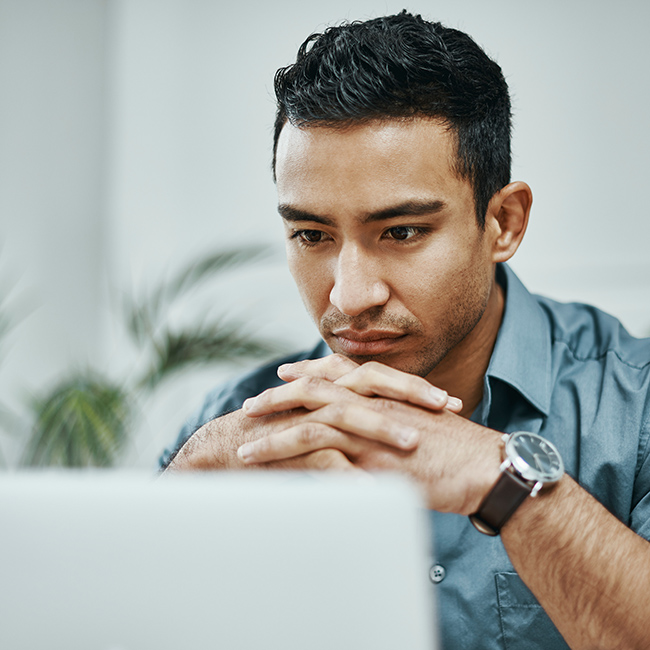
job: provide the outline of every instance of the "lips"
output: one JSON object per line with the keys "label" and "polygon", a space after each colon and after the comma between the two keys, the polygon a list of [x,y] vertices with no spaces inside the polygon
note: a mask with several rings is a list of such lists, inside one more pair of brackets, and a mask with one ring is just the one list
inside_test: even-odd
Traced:
{"label": "lips", "polygon": [[389,351],[397,345],[406,335],[402,332],[386,330],[368,330],[360,331],[349,329],[338,330],[333,331],[332,334],[342,353],[357,356],[381,354]]}

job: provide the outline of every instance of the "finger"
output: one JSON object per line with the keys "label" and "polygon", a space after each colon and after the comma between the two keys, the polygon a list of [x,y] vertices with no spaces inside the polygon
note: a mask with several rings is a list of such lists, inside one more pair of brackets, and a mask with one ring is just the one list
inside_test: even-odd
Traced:
{"label": "finger", "polygon": [[327,449],[336,449],[344,454],[350,453],[353,446],[348,436],[333,428],[318,422],[307,422],[281,432],[271,434],[260,439],[242,445],[237,451],[238,457],[246,464],[265,463],[293,458],[312,452]]}
{"label": "finger", "polygon": [[332,449],[323,449],[306,455],[303,460],[305,468],[321,470],[341,470],[363,472],[363,470],[356,468],[352,462],[340,451]]}
{"label": "finger", "polygon": [[333,383],[318,377],[304,376],[294,381],[281,386],[268,389],[256,397],[247,399],[242,407],[245,414],[250,417],[257,417],[303,407],[312,410],[337,401],[350,401],[353,394],[368,396],[379,396],[407,402],[436,411],[446,408],[457,413],[461,411],[463,406],[462,401],[448,396],[446,392],[433,386],[423,378],[400,371],[376,362],[370,362],[357,367]]}
{"label": "finger", "polygon": [[367,472],[356,466],[339,450],[331,449],[323,449],[298,457],[279,461],[275,461],[263,464],[259,468],[285,470],[299,470],[308,472],[328,470],[329,471],[338,471],[355,472],[361,475],[367,475]]}
{"label": "finger", "polygon": [[[454,413],[461,413],[463,406],[462,400],[449,396],[445,391],[434,386],[422,378],[402,372],[376,362],[370,362],[361,366],[340,354],[333,354],[320,359],[309,360],[283,365],[278,368],[278,376],[285,381],[290,382],[305,376],[320,377],[348,387],[360,394],[381,396],[410,402],[429,409],[437,410],[445,408]],[[360,373],[371,372],[374,366],[384,369],[384,374],[388,375],[381,384],[377,384],[373,388],[359,378],[346,376],[358,369]],[[417,385],[400,390],[400,385],[382,385],[390,379],[398,380],[400,375],[405,375],[414,379]]]}
{"label": "finger", "polygon": [[250,462],[263,462],[301,455],[307,452],[323,448],[335,448],[347,453],[357,454],[363,446],[361,438],[404,450],[410,451],[416,447],[420,439],[420,434],[418,430],[403,423],[395,418],[393,413],[388,414],[376,411],[357,403],[338,403],[327,405],[307,416],[307,421],[242,446],[238,451],[239,458]]}
{"label": "finger", "polygon": [[461,412],[463,408],[463,403],[460,399],[455,397],[449,396],[447,402],[446,409],[452,412],[457,414]]}
{"label": "finger", "polygon": [[[342,431],[322,420],[305,422],[280,432],[274,433],[243,445],[237,451],[237,455],[241,461],[248,465],[258,463],[265,463],[293,458],[322,449],[336,449],[352,458],[358,457],[367,443],[363,442],[360,436],[350,435],[350,429],[355,429],[359,435],[408,450],[413,448],[419,437],[417,430],[408,430],[390,423],[387,419],[372,413],[377,424],[377,430],[358,425],[370,416],[369,411],[354,413],[354,407],[345,417],[346,430]],[[327,406],[317,412],[319,416],[327,411]],[[340,422],[342,418],[334,416],[332,420]],[[388,423],[389,432],[383,426]]]}
{"label": "finger", "polygon": [[244,413],[250,417],[257,417],[298,408],[305,408],[309,410],[314,410],[334,401],[349,401],[359,397],[342,386],[338,386],[327,380],[316,377],[305,376],[292,382],[276,387],[265,390],[258,396],[245,400],[242,406]]}
{"label": "finger", "polygon": [[319,359],[307,360],[279,366],[277,372],[278,376],[285,381],[290,382],[305,376],[310,376],[323,378],[330,381],[334,381],[360,365],[350,359],[338,354],[333,354]]}
{"label": "finger", "polygon": [[360,394],[370,396],[379,396],[407,402],[433,410],[439,410],[446,407],[450,410],[457,412],[462,408],[462,402],[456,398],[449,398],[447,392],[431,384],[424,378],[392,368],[383,364],[371,361],[338,378],[335,383],[346,387]]}

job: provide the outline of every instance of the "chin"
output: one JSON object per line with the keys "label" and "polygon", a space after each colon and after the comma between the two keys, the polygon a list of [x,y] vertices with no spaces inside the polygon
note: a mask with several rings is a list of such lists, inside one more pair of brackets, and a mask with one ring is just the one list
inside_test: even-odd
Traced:
{"label": "chin", "polygon": [[339,352],[341,354],[361,365],[368,362],[373,361],[393,368],[402,372],[422,377],[427,377],[435,368],[445,355],[440,355],[442,358],[427,356],[423,358],[415,358],[410,355],[389,354],[367,355],[352,355]]}

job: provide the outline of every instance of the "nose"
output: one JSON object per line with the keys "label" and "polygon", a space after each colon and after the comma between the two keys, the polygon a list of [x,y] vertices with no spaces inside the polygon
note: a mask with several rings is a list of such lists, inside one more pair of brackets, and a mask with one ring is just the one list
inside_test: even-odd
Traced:
{"label": "nose", "polygon": [[342,313],[349,316],[356,316],[372,308],[386,304],[390,296],[389,288],[381,276],[381,261],[364,254],[363,250],[357,246],[343,246],[340,251],[336,263],[334,283],[330,293],[330,302]]}

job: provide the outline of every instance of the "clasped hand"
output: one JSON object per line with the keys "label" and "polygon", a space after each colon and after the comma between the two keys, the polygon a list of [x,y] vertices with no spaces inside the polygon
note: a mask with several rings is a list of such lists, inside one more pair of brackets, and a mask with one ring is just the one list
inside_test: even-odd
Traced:
{"label": "clasped hand", "polygon": [[342,355],[331,355],[321,359],[304,361],[279,367],[278,374],[287,384],[267,390],[243,403],[243,412],[251,419],[285,412],[302,413],[285,429],[277,430],[239,447],[238,456],[245,465],[273,463],[326,449],[338,450],[347,458],[350,469],[371,470],[385,469],[408,474],[423,486],[430,508],[467,514],[475,510],[485,491],[496,481],[500,460],[499,435],[456,415],[462,410],[462,402],[421,378],[375,362],[359,365]]}

